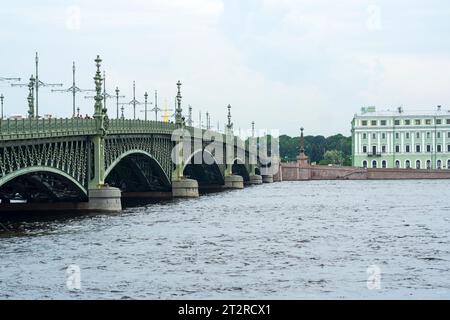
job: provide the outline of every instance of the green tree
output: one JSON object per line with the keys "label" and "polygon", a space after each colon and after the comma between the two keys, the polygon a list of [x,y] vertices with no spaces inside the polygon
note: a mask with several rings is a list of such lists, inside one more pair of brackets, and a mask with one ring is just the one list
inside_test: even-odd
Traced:
{"label": "green tree", "polygon": [[329,150],[325,152],[324,156],[324,160],[328,161],[333,164],[343,165],[345,159],[344,155],[342,151],[334,150]]}
{"label": "green tree", "polygon": [[[304,138],[305,142],[305,154],[309,157],[311,162],[319,163],[325,161],[321,163],[329,163],[324,158],[326,152],[329,151],[336,150],[342,152],[342,158],[340,163],[344,165],[351,165],[352,140],[351,137],[346,137],[341,134],[337,134],[326,138],[323,136],[307,136]],[[300,147],[300,137],[291,137],[286,135],[282,135],[279,137],[280,149],[280,154],[282,161],[296,161],[296,157],[298,156]]]}

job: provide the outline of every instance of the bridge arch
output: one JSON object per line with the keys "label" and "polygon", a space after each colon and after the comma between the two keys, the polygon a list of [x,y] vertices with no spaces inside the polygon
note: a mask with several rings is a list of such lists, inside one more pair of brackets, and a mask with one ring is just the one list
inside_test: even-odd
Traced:
{"label": "bridge arch", "polygon": [[[204,187],[210,185],[222,185],[225,183],[223,175],[223,171],[220,167],[215,157],[207,150],[202,149],[198,149],[193,152],[187,159],[184,166],[183,171],[183,175],[187,176],[198,181],[200,187]],[[192,163],[192,162],[199,153],[202,153],[202,164]],[[212,163],[211,165],[204,162],[205,157],[210,157]]]}
{"label": "bridge arch", "polygon": [[111,186],[119,188],[124,192],[165,191],[170,191],[171,185],[169,177],[155,157],[146,151],[133,149],[126,152],[117,157],[105,171],[105,182]]}
{"label": "bridge arch", "polygon": [[64,201],[74,201],[87,200],[88,193],[86,187],[84,186],[73,177],[67,173],[59,169],[45,166],[33,166],[19,169],[6,175],[0,179],[0,199],[5,200],[12,200],[16,194],[20,195],[24,200],[37,202],[42,201],[44,202],[49,201],[55,202]]}
{"label": "bridge arch", "polygon": [[233,175],[237,175],[242,176],[242,177],[244,180],[244,182],[249,181],[250,181],[250,174],[246,165],[245,166],[245,161],[239,158],[235,158],[233,161],[232,169]]}

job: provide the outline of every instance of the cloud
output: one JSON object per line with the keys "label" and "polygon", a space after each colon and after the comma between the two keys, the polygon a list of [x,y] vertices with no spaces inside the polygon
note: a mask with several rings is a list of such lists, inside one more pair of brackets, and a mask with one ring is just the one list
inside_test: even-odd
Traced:
{"label": "cloud", "polygon": [[382,110],[393,106],[403,105],[407,108],[415,109],[419,108],[428,109],[436,105],[444,105],[450,101],[450,92],[446,89],[450,87],[450,79],[447,74],[450,74],[450,57],[443,55],[416,55],[411,54],[407,55],[391,55],[369,56],[360,57],[359,61],[367,68],[368,77],[373,80],[371,86],[368,86],[367,91],[359,93],[367,102],[372,101],[373,104],[377,104]]}
{"label": "cloud", "polygon": [[[375,104],[381,107],[400,103],[406,105],[445,104],[448,99],[446,74],[450,71],[446,43],[442,42],[449,25],[445,19],[434,19],[445,11],[432,0],[426,5],[415,1],[414,10],[402,3],[379,0],[314,1],[300,0],[135,0],[90,1],[86,0],[55,2],[43,0],[43,2],[11,3],[0,13],[0,33],[8,47],[1,52],[4,63],[3,73],[26,78],[34,71],[33,58],[35,50],[40,52],[42,78],[47,81],[64,81],[70,86],[72,60],[77,61],[77,80],[82,88],[92,88],[93,60],[98,53],[102,56],[108,79],[107,84],[110,93],[117,86],[131,101],[132,83],[136,79],[138,100],[142,100],[143,93],[158,90],[161,105],[165,98],[172,107],[178,78],[183,82],[183,105],[192,104],[196,118],[199,110],[210,111],[214,125],[219,119],[222,124],[226,121],[226,106],[232,103],[235,128],[247,128],[254,119],[258,127],[279,128],[285,133],[298,134],[299,125],[305,126],[309,133],[330,134],[337,132],[349,133],[351,116],[363,105]],[[61,116],[71,108],[70,96],[54,95],[44,88],[40,94],[42,108]],[[26,105],[26,93],[17,89],[8,89],[8,102],[17,101],[19,106]],[[92,111],[92,101],[78,98],[83,114]],[[75,11],[66,12],[74,4],[80,9],[79,20]],[[115,107],[110,100],[109,109]]]}

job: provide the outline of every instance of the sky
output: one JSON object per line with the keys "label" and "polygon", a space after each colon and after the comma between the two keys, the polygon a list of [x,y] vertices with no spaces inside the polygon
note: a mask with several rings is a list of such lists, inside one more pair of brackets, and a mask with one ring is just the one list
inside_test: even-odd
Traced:
{"label": "sky", "polygon": [[[99,54],[103,60],[102,67],[106,73],[107,91],[112,94],[117,85],[126,97],[120,101],[129,102],[132,98],[132,82],[136,81],[137,100],[143,102],[146,90],[153,100],[154,91],[158,90],[160,108],[166,104],[173,109],[177,81],[181,79],[184,111],[192,104],[194,121],[198,121],[199,112],[211,114],[212,125],[222,127],[226,121],[227,105],[231,103],[234,129],[248,130],[253,120],[259,130],[277,129],[282,133],[298,137],[301,126],[307,135],[350,134],[352,117],[364,106],[375,106],[381,110],[394,109],[399,106],[413,110],[434,109],[438,104],[448,108],[450,104],[450,2],[443,0],[371,0],[128,0],[18,1],[0,0],[0,77],[20,77],[27,81],[34,72],[34,54],[39,51],[40,62],[39,77],[45,83],[63,83],[65,88],[70,88],[72,80],[72,60],[77,63],[77,86],[84,89],[94,89],[95,57]],[[72,112],[71,94],[52,92],[50,87],[41,87],[39,100],[40,112],[68,118]],[[0,91],[5,97],[5,114],[27,114],[27,90],[0,81]],[[90,93],[80,93],[76,98],[82,114],[93,114],[93,101],[83,97]],[[109,100],[107,104],[110,117],[115,117],[115,100]],[[127,105],[124,113],[132,118],[132,107]],[[143,106],[138,106],[138,117],[144,119]]]}

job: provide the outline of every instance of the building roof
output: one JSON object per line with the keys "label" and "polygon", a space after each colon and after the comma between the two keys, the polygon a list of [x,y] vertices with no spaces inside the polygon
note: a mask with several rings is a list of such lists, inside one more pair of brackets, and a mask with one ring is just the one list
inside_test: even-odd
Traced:
{"label": "building roof", "polygon": [[409,109],[404,110],[402,107],[394,109],[390,109],[378,111],[375,107],[363,107],[360,112],[355,115],[357,117],[365,117],[369,118],[374,117],[423,117],[446,116],[450,116],[450,110],[443,108],[439,106],[433,109],[429,108],[427,109],[407,110]]}

